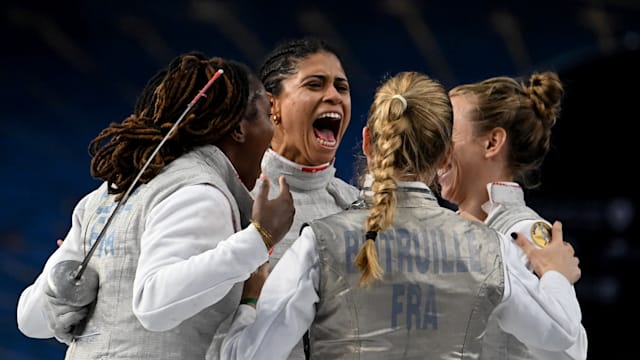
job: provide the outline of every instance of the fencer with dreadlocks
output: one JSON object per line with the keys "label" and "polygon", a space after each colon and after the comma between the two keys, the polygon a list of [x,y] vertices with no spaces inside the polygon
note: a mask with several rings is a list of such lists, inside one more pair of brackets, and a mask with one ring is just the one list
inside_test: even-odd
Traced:
{"label": "fencer with dreadlocks", "polygon": [[[61,246],[48,259],[41,274],[20,296],[17,312],[18,328],[27,336],[35,338],[56,338],[69,344],[66,359],[192,359],[203,358],[219,323],[237,308],[245,279],[268,259],[268,252],[289,230],[294,215],[293,202],[285,180],[280,179],[278,196],[268,201],[269,181],[265,181],[254,202],[250,192],[260,173],[260,163],[273,135],[268,98],[259,79],[243,64],[193,52],[179,56],[149,81],[135,104],[134,112],[120,123],[112,123],[91,142],[88,150],[92,156],[91,175],[103,181],[102,185],[81,199],[73,211],[72,225]],[[99,287],[94,301],[85,307],[71,306],[55,296],[46,276],[61,261],[84,259],[119,201],[127,201],[113,217],[87,266],[98,272]],[[220,69],[224,73],[206,91],[187,115],[185,111]],[[130,186],[133,190],[128,197],[123,196]]]}

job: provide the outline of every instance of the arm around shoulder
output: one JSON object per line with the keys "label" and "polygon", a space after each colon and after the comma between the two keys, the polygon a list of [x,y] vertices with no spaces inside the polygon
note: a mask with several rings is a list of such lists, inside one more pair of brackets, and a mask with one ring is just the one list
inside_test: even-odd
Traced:
{"label": "arm around shoulder", "polygon": [[[574,289],[569,280],[563,273],[555,270],[564,266],[563,262],[572,262],[571,256],[564,250],[556,248],[556,252],[564,251],[566,255],[561,255],[548,265],[541,278],[537,278],[520,260],[516,246],[511,241],[505,238],[503,242],[503,257],[506,271],[505,280],[505,299],[497,308],[500,326],[507,332],[512,334],[529,347],[551,351],[564,351],[576,343],[581,327],[581,313]],[[539,251],[548,249],[535,249],[520,233],[517,239],[518,245],[529,247],[525,251]]]}

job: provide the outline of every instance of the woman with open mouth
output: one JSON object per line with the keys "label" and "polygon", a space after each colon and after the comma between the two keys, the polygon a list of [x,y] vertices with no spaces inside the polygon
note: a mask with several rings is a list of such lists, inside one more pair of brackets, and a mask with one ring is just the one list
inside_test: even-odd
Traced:
{"label": "woman with open mouth", "polygon": [[[284,174],[293,195],[296,212],[293,225],[285,238],[276,246],[270,259],[270,264],[272,268],[297,236],[303,223],[341,211],[358,198],[358,189],[335,176],[334,158],[351,118],[351,103],[349,83],[338,54],[323,40],[312,38],[304,38],[281,43],[268,56],[258,72],[270,98],[274,135],[270,147],[265,154],[262,163],[263,174],[274,180]],[[276,195],[279,190],[276,182],[272,180],[271,194]]]}
{"label": "woman with open mouth", "polygon": [[[259,75],[265,87],[271,103],[271,119],[274,129],[274,135],[270,147],[264,155],[262,162],[262,172],[271,180],[270,197],[276,196],[280,191],[277,179],[284,175],[294,200],[295,213],[293,223],[288,233],[273,249],[269,264],[272,269],[298,236],[302,225],[312,220],[333,214],[345,209],[358,198],[359,189],[335,176],[336,169],[333,164],[337,151],[351,118],[351,102],[349,82],[338,54],[329,44],[320,39],[307,37],[280,43],[268,54],[259,71]],[[289,359],[305,359],[302,338],[290,354]],[[214,342],[207,356],[216,358],[219,343]],[[254,194],[261,186],[261,178],[254,187]],[[245,297],[254,298],[257,294],[245,293]]]}

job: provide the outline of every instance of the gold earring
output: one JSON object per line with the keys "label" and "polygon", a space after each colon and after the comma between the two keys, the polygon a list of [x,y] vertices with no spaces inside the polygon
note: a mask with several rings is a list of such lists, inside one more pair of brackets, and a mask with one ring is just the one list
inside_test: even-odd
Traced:
{"label": "gold earring", "polygon": [[275,114],[271,117],[273,118],[273,122],[276,124],[279,124],[280,123],[280,119],[278,115],[276,114]]}

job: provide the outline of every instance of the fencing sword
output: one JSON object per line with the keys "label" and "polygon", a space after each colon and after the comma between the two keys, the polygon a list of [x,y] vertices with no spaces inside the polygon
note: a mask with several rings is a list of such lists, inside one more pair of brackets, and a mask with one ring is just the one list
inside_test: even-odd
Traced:
{"label": "fencing sword", "polygon": [[97,248],[116,213],[126,201],[146,169],[164,144],[184,118],[190,111],[201,97],[206,97],[205,93],[208,89],[224,72],[222,69],[218,69],[207,83],[196,95],[178,119],[156,147],[135,178],[121,199],[116,205],[82,262],[75,260],[65,260],[58,263],[52,268],[47,279],[51,295],[69,305],[80,307],[88,305],[96,298],[99,279],[96,271],[88,266],[89,261]]}

